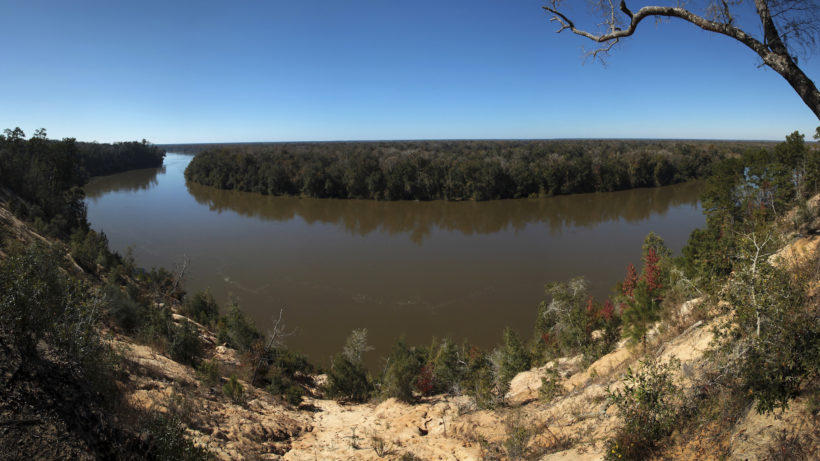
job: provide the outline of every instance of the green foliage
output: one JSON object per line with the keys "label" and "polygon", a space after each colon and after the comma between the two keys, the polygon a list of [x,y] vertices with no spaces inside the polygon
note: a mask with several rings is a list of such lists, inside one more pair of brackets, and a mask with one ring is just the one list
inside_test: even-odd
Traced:
{"label": "green foliage", "polygon": [[104,233],[98,233],[91,229],[86,230],[80,229],[76,229],[72,234],[70,238],[70,243],[71,255],[80,266],[87,271],[93,273],[98,273],[98,267],[104,270],[110,267],[115,259],[108,249],[108,240]]}
{"label": "green foliage", "polygon": [[11,208],[18,217],[32,221],[40,232],[52,235],[66,236],[76,229],[87,230],[86,213],[83,201],[84,195],[81,187],[87,179],[81,169],[75,140],[70,138],[59,141],[50,141],[40,136],[36,136],[26,141],[24,132],[18,128],[14,130],[5,130],[6,136],[0,136],[0,183],[7,187],[19,197]]}
{"label": "green foliage", "polygon": [[275,195],[300,195],[313,197],[364,198],[394,200],[484,200],[616,190],[672,184],[707,175],[713,160],[722,155],[714,145],[691,143],[687,144],[641,141],[417,141],[411,142],[343,143],[311,143],[209,147],[206,151],[198,154],[185,170],[186,179],[209,186]]}
{"label": "green foliage", "polygon": [[215,300],[208,290],[194,293],[194,296],[186,296],[180,310],[182,314],[187,316],[199,323],[207,326],[213,324],[218,319],[219,313],[219,307]]}
{"label": "green foliage", "polygon": [[820,346],[820,320],[815,307],[809,307],[807,289],[814,268],[810,266],[788,270],[770,264],[769,255],[779,247],[772,228],[765,228],[740,237],[740,256],[723,298],[735,308],[734,321],[725,325],[723,350],[726,357],[737,357],[725,369],[732,379],[740,382],[741,390],[755,396],[757,412],[766,412],[787,407],[789,400],[796,396],[804,383],[816,378],[820,372],[820,358],[817,353]]}
{"label": "green foliage", "polygon": [[70,295],[68,282],[57,265],[62,259],[58,253],[42,244],[36,243],[25,249],[15,245],[4,260],[0,261],[0,332],[12,340],[25,353],[34,355],[37,342],[48,334],[54,323],[78,299]]}
{"label": "green foliage", "polygon": [[507,459],[514,460],[519,460],[526,459],[527,451],[527,446],[531,438],[535,435],[534,432],[527,422],[522,419],[520,413],[518,413],[508,418],[505,422],[505,428],[506,438],[502,443],[504,450],[507,455]]}
{"label": "green foliage", "polygon": [[127,332],[134,332],[141,328],[146,319],[147,313],[147,309],[124,292],[116,285],[110,284],[104,287],[103,292],[104,300],[107,307],[109,315],[116,325]]}
{"label": "green foliage", "polygon": [[501,360],[498,379],[499,383],[499,395],[505,395],[509,387],[510,381],[520,372],[529,370],[531,363],[531,358],[517,332],[507,326],[503,333],[503,340]]}
{"label": "green foliage", "polygon": [[433,384],[432,393],[444,393],[451,392],[460,382],[464,374],[464,370],[459,361],[459,354],[458,347],[450,340],[446,338],[437,345],[433,344],[430,351],[431,358],[429,365],[433,375]]}
{"label": "green foliage", "polygon": [[500,393],[497,392],[496,379],[496,373],[494,367],[487,354],[474,346],[471,347],[465,343],[462,348],[463,355],[466,359],[467,363],[465,372],[460,384],[465,394],[472,396],[478,408],[485,409],[489,409],[494,408],[501,403]]}
{"label": "green foliage", "polygon": [[88,143],[77,143],[79,161],[83,169],[91,176],[107,175],[135,169],[156,168],[161,166],[165,155],[164,151],[144,140],[140,142],[135,141],[110,144]]}
{"label": "green foliage", "polygon": [[581,276],[566,282],[554,282],[546,285],[546,293],[551,299],[549,303],[545,301],[540,303],[536,317],[534,337],[534,349],[536,361],[544,361],[555,355],[571,355],[582,353],[586,362],[591,362],[609,351],[618,338],[618,328],[620,320],[611,301],[607,300],[603,305],[596,302],[588,293],[586,280]]}
{"label": "green foliage", "polygon": [[382,380],[381,395],[386,398],[395,398],[404,402],[414,402],[415,398],[413,394],[419,373],[421,371],[423,363],[423,357],[419,354],[415,348],[409,348],[402,337],[394,345],[387,359],[387,365]]}
{"label": "green foliage", "polygon": [[271,347],[266,349],[261,340],[254,344],[253,351],[249,354],[254,358],[249,362],[258,364],[254,374],[254,385],[265,388],[269,393],[282,396],[293,405],[298,405],[301,401],[301,397],[306,394],[303,385],[313,383],[310,374],[316,371],[303,355],[289,350],[283,347]]}
{"label": "green foliage", "polygon": [[243,404],[245,401],[245,392],[244,388],[235,375],[232,375],[227,382],[223,385],[222,389],[224,395],[230,399],[233,403],[238,404]]}
{"label": "green foliage", "polygon": [[232,303],[228,308],[227,313],[217,321],[217,334],[218,340],[228,346],[244,352],[250,351],[254,343],[261,339],[261,335],[250,320],[244,315],[236,303]]}
{"label": "green foliage", "polygon": [[276,395],[282,395],[291,405],[298,405],[301,401],[301,397],[306,394],[304,388],[300,386],[296,377],[299,375],[306,377],[305,373],[313,372],[313,368],[306,360],[303,356],[288,351],[284,349],[277,349],[271,366],[266,376],[267,385],[266,390],[270,393]]}
{"label": "green foliage", "polygon": [[353,331],[346,341],[344,352],[333,357],[331,367],[328,373],[328,381],[326,389],[326,393],[333,398],[362,402],[370,397],[373,387],[368,377],[362,361],[362,354],[370,349],[367,343],[367,329]]}
{"label": "green foliage", "polygon": [[7,255],[0,263],[0,336],[21,353],[25,361],[34,362],[41,357],[36,344],[42,340],[48,344],[50,353],[58,355],[73,365],[77,365],[82,377],[98,392],[107,397],[115,391],[110,378],[115,357],[109,347],[101,340],[98,329],[100,325],[101,303],[83,282],[67,275],[59,265],[65,259],[52,248],[37,242],[26,247],[14,244],[7,249]]}
{"label": "green foliage", "polygon": [[199,380],[208,387],[212,387],[220,381],[221,377],[221,373],[219,365],[215,360],[204,360],[199,363],[196,370],[196,374]]}
{"label": "green foliage", "polygon": [[607,390],[609,400],[617,409],[622,421],[613,438],[607,441],[606,460],[640,460],[647,459],[657,447],[660,441],[671,433],[678,419],[679,412],[683,404],[681,390],[674,380],[672,370],[680,364],[675,360],[666,364],[650,361],[642,361],[640,371],[628,369],[623,381],[623,388],[619,390]]}
{"label": "green foliage", "polygon": [[[669,262],[668,252],[664,246],[657,247],[657,238],[650,234],[644,246],[645,250],[643,257],[644,263],[640,279],[636,279],[631,265],[624,283],[621,285],[623,301],[622,305],[623,335],[631,339],[633,343],[641,342],[646,350],[646,338],[649,328],[660,319],[663,296],[669,281]],[[658,249],[667,256],[662,261],[658,255]]]}
{"label": "green foliage", "polygon": [[179,324],[174,326],[169,329],[170,333],[168,337],[168,350],[171,357],[176,361],[194,366],[199,362],[202,354],[202,349],[197,328],[192,324],[187,321],[183,321]]}
{"label": "green foliage", "polygon": [[368,379],[366,371],[361,363],[352,363],[347,359],[342,354],[334,356],[328,376],[328,382],[326,390],[327,394],[332,398],[348,400],[356,402],[362,402],[368,399],[373,389],[372,385]]}
{"label": "green foliage", "polygon": [[215,458],[206,448],[198,446],[185,437],[186,429],[184,422],[178,417],[174,415],[154,414],[149,417],[143,425],[143,429],[148,437],[148,448],[145,454],[147,458],[167,461],[176,460],[188,461],[211,460]]}
{"label": "green foliage", "polygon": [[696,282],[705,287],[719,284],[731,271],[732,263],[731,256],[735,244],[733,236],[716,226],[708,226],[704,229],[695,229],[690,235],[687,243],[682,251],[683,255],[680,264],[687,278]]}
{"label": "green foliage", "polygon": [[541,380],[541,386],[539,389],[539,399],[544,402],[550,402],[555,398],[563,394],[564,393],[564,389],[560,382],[560,378],[556,370],[553,368],[547,370],[546,375]]}
{"label": "green foliage", "polygon": [[162,267],[152,267],[149,272],[141,271],[139,274],[139,279],[147,288],[153,297],[152,301],[157,302],[174,302],[182,299],[185,294],[181,287],[181,283],[171,271]]}
{"label": "green foliage", "polygon": [[628,338],[634,343],[640,343],[646,346],[646,336],[649,329],[652,325],[660,319],[660,301],[652,293],[649,289],[645,281],[639,281],[633,293],[632,298],[627,301],[627,306],[624,310],[622,315],[623,325],[623,335]]}
{"label": "green foliage", "polygon": [[173,360],[191,365],[196,366],[202,354],[202,347],[197,329],[190,322],[182,321],[179,325],[175,322],[169,309],[165,308],[150,309],[147,321],[140,333],[143,340],[165,351]]}

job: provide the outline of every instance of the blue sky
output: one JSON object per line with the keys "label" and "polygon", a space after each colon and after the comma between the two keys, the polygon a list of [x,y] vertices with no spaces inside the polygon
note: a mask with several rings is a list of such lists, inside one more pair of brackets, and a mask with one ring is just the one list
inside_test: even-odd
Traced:
{"label": "blue sky", "polygon": [[[819,122],[780,75],[758,66],[756,55],[736,42],[677,21],[656,25],[648,21],[608,59],[607,67],[583,59],[583,48],[593,44],[569,33],[557,34],[537,0],[414,1],[200,1],[78,2],[30,0],[4,3],[0,20],[0,42],[5,44],[0,67],[0,128],[19,126],[28,133],[45,126],[50,137],[105,142],[146,138],[155,143],[323,140],[478,138],[650,138],[779,139],[798,129],[810,138]],[[820,82],[820,55],[799,61],[810,78]]]}

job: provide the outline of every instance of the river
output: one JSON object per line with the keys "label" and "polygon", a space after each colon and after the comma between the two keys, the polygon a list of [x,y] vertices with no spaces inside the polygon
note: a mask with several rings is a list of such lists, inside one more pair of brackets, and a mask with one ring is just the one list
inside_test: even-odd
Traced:
{"label": "river", "polygon": [[88,218],[95,230],[106,232],[112,249],[122,253],[131,246],[138,266],[171,268],[186,255],[192,263],[185,287],[190,292],[208,288],[223,306],[231,295],[262,330],[270,327],[274,316],[284,308],[284,321],[295,334],[287,338],[287,346],[307,355],[314,363],[327,364],[353,328],[367,328],[375,351],[368,353],[370,365],[387,355],[397,336],[405,335],[410,344],[429,344],[431,338],[448,336],[459,342],[465,338],[484,348],[499,343],[504,325],[516,328],[525,338],[531,335],[538,303],[545,299],[544,284],[583,275],[589,280],[591,292],[602,299],[617,281],[622,280],[629,262],[640,268],[640,248],[644,237],[650,230],[660,234],[677,255],[692,230],[705,222],[697,199],[702,186],[696,182],[660,188],[546,198],[480,202],[396,202],[278,197],[215,189],[185,182],[183,171],[193,156],[169,153],[162,168],[134,171],[93,179],[86,187]]}

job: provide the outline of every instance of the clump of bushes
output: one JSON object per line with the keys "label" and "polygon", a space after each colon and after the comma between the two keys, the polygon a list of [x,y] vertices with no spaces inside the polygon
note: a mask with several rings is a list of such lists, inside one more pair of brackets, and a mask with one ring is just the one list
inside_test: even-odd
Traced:
{"label": "clump of bushes", "polygon": [[0,261],[0,303],[0,331],[25,353],[32,356],[36,354],[35,347],[38,341],[53,332],[54,319],[59,319],[66,310],[75,308],[74,304],[80,300],[70,292],[69,280],[61,273],[55,261],[63,260],[55,251],[44,245],[37,243],[25,249],[19,245],[13,245],[6,258]]}
{"label": "clump of bushes", "polygon": [[547,375],[541,378],[541,386],[539,389],[539,399],[544,402],[550,402],[555,398],[563,394],[565,389],[563,387],[560,383],[560,379],[557,371],[553,368],[547,370]]}
{"label": "clump of bushes", "polygon": [[534,341],[532,349],[536,362],[543,363],[554,357],[583,354],[585,363],[590,363],[610,350],[619,337],[620,316],[613,302],[608,299],[602,304],[589,295],[586,279],[579,277],[566,282],[556,282],[546,285],[546,292],[551,299],[549,303],[545,301],[539,305],[536,318]]}
{"label": "clump of bushes", "polygon": [[186,427],[184,422],[178,415],[155,413],[146,418],[142,424],[142,429],[147,436],[147,446],[145,450],[146,457],[153,459],[167,460],[200,461],[213,460],[214,456],[206,448],[196,445],[186,437]]}
{"label": "clump of bushes", "polygon": [[197,367],[196,374],[200,381],[207,386],[213,386],[219,382],[221,377],[221,372],[218,363],[212,360],[202,360]]}
{"label": "clump of bushes", "polygon": [[147,310],[142,304],[132,298],[129,294],[125,293],[117,285],[109,284],[103,288],[103,297],[108,308],[109,318],[119,327],[125,331],[133,333],[141,328],[146,320]]}
{"label": "clump of bushes", "polygon": [[347,339],[343,352],[334,356],[328,374],[328,382],[325,390],[328,396],[334,398],[359,402],[367,400],[373,390],[373,385],[363,364],[362,357],[364,353],[371,349],[367,344],[367,329],[353,330]]}
{"label": "clump of bushes", "polygon": [[623,388],[619,390],[607,389],[609,402],[615,406],[623,421],[613,437],[607,443],[606,460],[640,460],[649,458],[659,446],[660,442],[671,433],[679,419],[680,410],[683,406],[683,395],[673,376],[673,369],[679,366],[679,361],[675,360],[663,364],[650,360],[642,361],[639,371],[628,369],[623,381]]}
{"label": "clump of bushes", "polygon": [[185,320],[179,324],[174,321],[170,310],[164,306],[149,311],[148,319],[140,333],[143,340],[168,353],[173,360],[190,365],[196,366],[201,358],[203,352],[198,332],[195,326]]}
{"label": "clump of bushes", "polygon": [[207,291],[198,292],[191,296],[186,296],[180,308],[180,313],[190,318],[203,325],[209,326],[215,323],[219,316],[219,307],[212,295]]}
{"label": "clump of bushes", "polygon": [[384,398],[395,398],[404,402],[411,402],[415,401],[414,391],[419,380],[419,374],[422,370],[424,356],[415,348],[408,347],[403,338],[400,338],[393,347],[390,354],[387,359],[387,363],[381,384],[381,393]]}
{"label": "clump of bushes", "polygon": [[227,382],[223,385],[222,389],[225,396],[229,398],[232,402],[236,404],[240,404],[244,403],[245,399],[245,390],[241,383],[240,383],[235,375],[232,375]]}
{"label": "clump of bushes", "polygon": [[261,361],[256,362],[263,365],[256,375],[261,377],[259,385],[265,388],[269,393],[282,396],[289,404],[298,405],[301,401],[301,397],[306,394],[303,386],[312,381],[310,374],[316,370],[303,355],[281,347],[274,347],[264,352]]}
{"label": "clump of bushes", "polygon": [[219,318],[217,322],[217,337],[219,341],[242,352],[246,352],[251,350],[255,342],[261,340],[262,336],[252,323],[242,312],[237,304],[234,302],[229,306],[225,315]]}
{"label": "clump of bushes", "polygon": [[516,331],[508,327],[503,331],[503,347],[498,375],[499,389],[499,393],[502,397],[508,391],[510,382],[518,373],[529,370],[531,365],[531,357]]}
{"label": "clump of bushes", "polygon": [[71,254],[77,263],[85,270],[92,273],[98,273],[99,269],[105,270],[111,267],[115,260],[115,256],[108,250],[108,241],[106,235],[102,232],[98,233],[91,229],[85,230],[78,227],[71,235],[69,243]]}

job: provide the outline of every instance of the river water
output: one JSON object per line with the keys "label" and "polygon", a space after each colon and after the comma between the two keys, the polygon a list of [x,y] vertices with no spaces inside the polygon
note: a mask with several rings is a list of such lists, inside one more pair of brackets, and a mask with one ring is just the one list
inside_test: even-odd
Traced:
{"label": "river water", "polygon": [[646,233],[655,231],[677,255],[692,230],[705,224],[698,201],[700,183],[619,192],[485,202],[396,202],[278,197],[215,189],[186,182],[183,173],[192,156],[168,153],[161,169],[139,170],[94,179],[86,186],[88,217],[93,229],[105,232],[113,249],[122,252],[132,246],[138,266],[171,268],[186,255],[192,263],[185,287],[190,292],[208,288],[223,306],[232,295],[263,330],[270,327],[273,318],[283,307],[285,323],[296,333],[286,339],[288,347],[306,354],[315,363],[327,364],[330,356],[340,350],[350,330],[366,327],[375,350],[368,354],[371,365],[387,354],[396,337],[404,334],[410,344],[429,344],[431,338],[448,336],[458,342],[465,338],[484,348],[499,343],[504,325],[514,327],[527,338],[531,335],[538,303],[544,299],[544,284],[583,275],[588,279],[592,293],[602,299],[623,276],[628,263],[640,264],[640,247]]}

